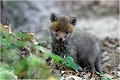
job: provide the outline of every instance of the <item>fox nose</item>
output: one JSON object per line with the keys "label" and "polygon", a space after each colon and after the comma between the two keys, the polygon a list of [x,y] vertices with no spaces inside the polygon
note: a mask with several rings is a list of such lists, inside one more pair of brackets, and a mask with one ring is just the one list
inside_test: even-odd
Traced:
{"label": "fox nose", "polygon": [[60,41],[63,41],[63,38],[59,38]]}

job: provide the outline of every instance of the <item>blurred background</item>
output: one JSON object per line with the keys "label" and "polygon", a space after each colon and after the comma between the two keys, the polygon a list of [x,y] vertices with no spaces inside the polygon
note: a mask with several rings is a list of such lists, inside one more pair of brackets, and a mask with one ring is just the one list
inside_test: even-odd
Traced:
{"label": "blurred background", "polygon": [[66,15],[71,17],[72,16],[76,16],[78,19],[77,24],[76,26],[81,29],[83,29],[94,34],[95,35],[99,38],[102,39],[106,37],[105,36],[118,38],[119,32],[119,0],[99,0],[75,1],[42,1],[36,0],[34,1],[5,1],[5,4],[7,11],[8,18],[12,26],[11,25],[12,29],[13,32],[20,31],[20,28],[22,31],[31,32],[37,32],[38,30],[39,34],[38,37],[42,37],[42,35],[46,35],[47,33],[48,32],[43,30],[48,30],[48,28],[50,24],[50,16],[52,12],[56,13],[59,15]]}
{"label": "blurred background", "polygon": [[[102,57],[102,64],[104,69],[102,70],[107,71],[108,71],[108,73],[115,71],[116,71],[116,74],[119,70],[119,77],[120,75],[120,41],[119,36],[120,38],[119,31],[120,27],[119,22],[120,24],[119,17],[119,0],[92,0],[68,1],[46,1],[42,1],[37,0],[33,1],[5,1],[5,5],[9,21],[11,25],[12,30],[15,34],[15,32],[20,32],[21,29],[24,32],[35,32],[35,35],[38,41],[42,43],[42,41],[45,41],[50,42],[49,37],[48,29],[50,25],[50,16],[53,12],[59,15],[64,15],[72,17],[77,17],[77,22],[76,27],[79,29],[81,29],[91,33],[97,37],[100,41],[101,45]],[[49,47],[47,46],[49,48],[50,48],[50,44]]]}

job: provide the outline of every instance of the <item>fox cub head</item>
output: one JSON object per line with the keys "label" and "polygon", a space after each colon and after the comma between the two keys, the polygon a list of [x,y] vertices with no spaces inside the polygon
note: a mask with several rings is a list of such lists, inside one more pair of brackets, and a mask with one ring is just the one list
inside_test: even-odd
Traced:
{"label": "fox cub head", "polygon": [[72,37],[74,32],[75,27],[74,27],[76,24],[77,18],[76,17],[72,17],[70,18],[66,16],[58,16],[57,14],[53,13],[51,15],[50,21],[51,19],[50,31],[52,38],[53,39],[60,42],[64,42],[66,40]]}

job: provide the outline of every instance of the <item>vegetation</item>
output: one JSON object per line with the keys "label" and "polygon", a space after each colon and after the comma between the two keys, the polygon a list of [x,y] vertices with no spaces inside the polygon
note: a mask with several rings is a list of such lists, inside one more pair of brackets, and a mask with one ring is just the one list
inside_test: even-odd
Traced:
{"label": "vegetation", "polygon": [[16,80],[18,78],[25,79],[23,78],[40,79],[45,79],[49,78],[52,74],[50,73],[50,69],[47,65],[45,60],[47,57],[51,57],[52,58],[54,63],[71,69],[75,71],[77,71],[77,68],[75,63],[74,62],[73,58],[69,56],[65,56],[65,58],[63,58],[59,56],[52,54],[40,45],[36,44],[37,43],[34,37],[34,33],[22,32],[22,31],[17,33],[14,35],[11,31],[9,27],[4,25],[0,25],[1,28],[0,33],[1,34],[0,39],[0,51],[1,51],[0,55],[1,55],[0,59],[1,65],[0,67],[1,71],[0,75],[0,79],[7,79]]}
{"label": "vegetation", "polygon": [[[0,48],[1,52],[0,54],[1,56],[0,61],[1,59],[1,64],[0,68],[2,71],[0,75],[3,77],[1,77],[2,79],[5,78],[3,79],[9,78],[7,79],[15,78],[13,79],[20,78],[47,78],[47,77],[46,73],[47,74],[49,73],[49,69],[45,62],[45,61],[42,57],[41,58],[39,53],[37,56],[37,48],[36,50],[35,45],[33,41],[32,42],[33,37],[34,36],[29,33],[25,33],[21,32],[15,34],[17,35],[14,35],[8,31],[9,27],[5,26],[2,26],[1,24],[1,28],[0,35],[1,33],[0,40],[1,38],[0,45],[1,45]],[[10,78],[10,75],[14,75],[12,76]],[[9,76],[5,76],[6,74]],[[2,76],[3,74],[4,76]]]}
{"label": "vegetation", "polygon": [[[34,33],[27,32],[23,32],[21,31],[15,34],[12,33],[9,26],[7,26],[0,24],[0,44],[0,63],[1,63],[0,68],[0,79],[2,80],[7,79],[11,80],[24,79],[47,79],[52,80],[61,78],[60,77],[60,75],[55,73],[55,74],[51,72],[51,67],[46,63],[46,59],[49,57],[52,58],[52,61],[54,64],[59,66],[59,70],[61,70],[60,67],[64,68],[64,71],[66,71],[70,70],[76,73],[76,74],[80,73],[77,71],[77,67],[75,63],[74,64],[74,59],[70,56],[64,56],[64,58],[61,57],[57,55],[53,54],[51,54],[49,50],[43,47],[43,46],[40,42],[40,45],[34,37]],[[95,73],[100,76],[101,80],[110,80],[110,78],[107,78],[103,75],[97,72]],[[49,44],[45,43],[45,47],[46,46]],[[80,76],[79,78],[81,78]],[[69,76],[69,73],[68,74]]]}

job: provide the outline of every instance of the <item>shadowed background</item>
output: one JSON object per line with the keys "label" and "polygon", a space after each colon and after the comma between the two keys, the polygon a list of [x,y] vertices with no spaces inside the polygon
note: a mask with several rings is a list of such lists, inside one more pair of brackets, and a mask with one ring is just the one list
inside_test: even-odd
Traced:
{"label": "shadowed background", "polygon": [[59,15],[75,16],[78,18],[77,25],[76,25],[78,28],[86,30],[92,33],[100,38],[105,38],[106,36],[119,38],[118,37],[118,33],[119,34],[118,30],[119,26],[119,1],[117,0],[109,0],[111,1],[103,0],[99,0],[93,1],[95,0],[87,1],[41,1],[37,0],[35,1],[6,1],[5,5],[7,10],[8,18],[12,26],[12,29],[14,32],[22,30],[22,31],[33,32],[39,31],[40,32],[38,37],[43,37],[41,36],[47,34],[47,31],[41,31],[43,30],[47,30],[50,24],[50,19],[49,19],[52,12],[56,13]]}

